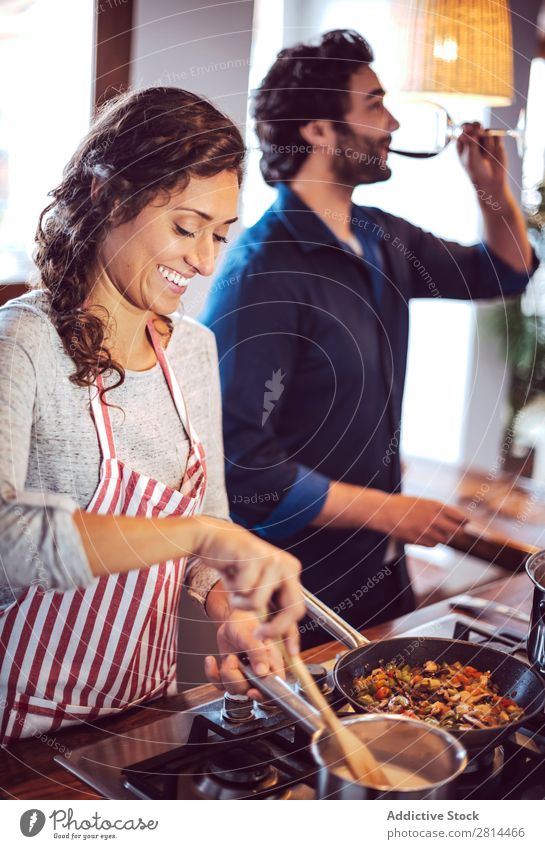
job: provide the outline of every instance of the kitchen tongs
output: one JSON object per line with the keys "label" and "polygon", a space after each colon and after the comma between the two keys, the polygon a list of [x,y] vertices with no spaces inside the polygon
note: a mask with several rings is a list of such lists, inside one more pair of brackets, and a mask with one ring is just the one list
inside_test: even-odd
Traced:
{"label": "kitchen tongs", "polygon": [[[305,694],[317,712],[320,724],[330,732],[347,767],[355,781],[362,781],[377,786],[387,786],[389,782],[380,766],[368,748],[337,716],[316,684],[300,654],[290,654],[285,640],[281,640],[280,647],[286,671],[291,669],[303,688]],[[293,707],[294,699],[289,699],[288,706],[281,690],[267,685],[272,677],[260,678],[253,673],[248,659],[245,655],[239,659],[245,675],[257,689],[261,689],[281,707],[294,714]],[[257,614],[260,621],[266,621],[270,614],[266,612]],[[309,720],[308,716],[301,715],[297,718]]]}

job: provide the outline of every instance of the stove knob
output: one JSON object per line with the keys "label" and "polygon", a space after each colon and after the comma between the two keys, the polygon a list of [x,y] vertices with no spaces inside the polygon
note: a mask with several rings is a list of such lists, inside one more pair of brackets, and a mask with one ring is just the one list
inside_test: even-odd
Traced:
{"label": "stove knob", "polygon": [[225,693],[224,695],[222,715],[224,719],[234,723],[242,723],[247,721],[253,719],[254,715],[253,710],[253,702],[245,695]]}

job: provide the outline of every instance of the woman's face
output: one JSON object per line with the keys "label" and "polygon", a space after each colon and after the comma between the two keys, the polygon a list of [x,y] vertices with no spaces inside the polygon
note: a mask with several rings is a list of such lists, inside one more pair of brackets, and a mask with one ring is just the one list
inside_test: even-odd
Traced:
{"label": "woman's face", "polygon": [[178,308],[180,296],[185,292],[191,278],[197,274],[208,276],[212,274],[221,245],[225,243],[230,224],[237,220],[238,181],[235,173],[227,171],[210,178],[192,178],[183,190],[171,194],[166,203],[164,197],[159,197],[146,206],[135,218],[111,229],[104,240],[101,250],[101,260],[109,280],[120,294],[136,307],[160,314],[170,314]]}

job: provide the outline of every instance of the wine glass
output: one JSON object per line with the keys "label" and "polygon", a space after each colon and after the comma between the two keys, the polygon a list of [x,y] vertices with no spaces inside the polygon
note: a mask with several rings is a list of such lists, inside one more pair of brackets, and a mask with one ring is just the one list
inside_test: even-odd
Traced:
{"label": "wine glass", "polygon": [[[400,128],[394,132],[393,145],[389,152],[412,158],[430,158],[436,156],[463,133],[463,126],[454,122],[445,107],[428,100],[409,100],[393,104],[389,109],[400,124]],[[489,136],[500,137],[513,137],[516,141],[518,154],[522,159],[525,149],[526,119],[525,109],[522,109],[515,129],[485,128],[484,132]]]}

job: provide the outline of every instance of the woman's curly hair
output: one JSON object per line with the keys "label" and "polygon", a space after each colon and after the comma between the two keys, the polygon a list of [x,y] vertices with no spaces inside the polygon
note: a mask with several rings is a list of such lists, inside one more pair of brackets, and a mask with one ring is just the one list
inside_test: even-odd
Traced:
{"label": "woman's curly hair", "polygon": [[[102,318],[85,307],[93,281],[90,277],[102,241],[111,227],[131,220],[160,193],[184,189],[192,176],[210,177],[226,170],[236,172],[240,184],[243,175],[244,143],[236,125],[203,97],[174,87],[154,87],[121,94],[103,106],[88,133],[64,169],[62,183],[49,194],[53,199],[40,216],[36,237],[37,245],[34,256],[39,274],[37,286],[47,292],[51,318],[75,367],[71,380],[79,386],[91,386],[100,373],[116,372],[119,378],[115,385],[119,386],[124,381],[124,368],[113,360],[105,344],[107,314]],[[172,326],[169,318],[163,317],[168,327]]]}
{"label": "woman's curly hair", "polygon": [[260,168],[266,182],[272,185],[292,179],[301,167],[309,152],[299,132],[301,127],[313,120],[328,120],[341,125],[348,106],[349,79],[362,65],[373,62],[373,52],[366,40],[357,31],[345,29],[326,32],[317,45],[301,43],[281,51],[254,95],[253,114],[262,153]]}

